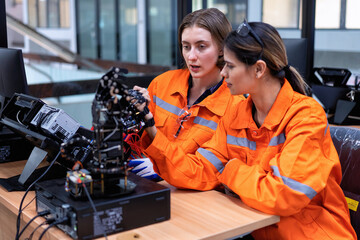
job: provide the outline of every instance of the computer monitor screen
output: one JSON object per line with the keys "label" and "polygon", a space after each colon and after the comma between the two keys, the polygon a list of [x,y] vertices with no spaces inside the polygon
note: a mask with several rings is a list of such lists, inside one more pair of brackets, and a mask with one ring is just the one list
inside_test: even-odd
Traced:
{"label": "computer monitor screen", "polygon": [[292,39],[288,38],[284,38],[283,40],[286,48],[288,60],[289,65],[295,67],[298,71],[304,78],[307,77],[306,60],[307,62],[307,39],[305,38],[296,38]]}
{"label": "computer monitor screen", "polygon": [[20,49],[0,48],[0,101],[1,107],[0,105],[0,110],[2,110],[7,101],[12,97],[14,93],[21,93],[28,94],[28,88],[23,59],[22,51]]}

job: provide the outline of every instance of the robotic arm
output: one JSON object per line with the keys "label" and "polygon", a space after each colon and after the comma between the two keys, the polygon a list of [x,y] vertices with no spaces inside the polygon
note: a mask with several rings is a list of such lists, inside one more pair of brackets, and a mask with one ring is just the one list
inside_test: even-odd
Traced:
{"label": "robotic arm", "polygon": [[[62,153],[73,161],[80,163],[74,165],[73,171],[68,172],[66,185],[66,189],[73,197],[83,197],[82,187],[86,187],[93,195],[110,196],[122,194],[130,192],[135,188],[135,184],[131,183],[127,179],[129,168],[129,164],[130,147],[124,140],[124,135],[138,132],[144,124],[143,115],[134,105],[137,103],[142,103],[146,101],[139,92],[128,88],[125,83],[126,79],[124,75],[128,70],[113,67],[100,79],[92,105],[92,112],[94,132],[94,138],[90,140],[82,137],[76,137],[62,144]],[[82,145],[81,154],[74,155],[74,146]],[[126,98],[136,99],[130,103]]]}

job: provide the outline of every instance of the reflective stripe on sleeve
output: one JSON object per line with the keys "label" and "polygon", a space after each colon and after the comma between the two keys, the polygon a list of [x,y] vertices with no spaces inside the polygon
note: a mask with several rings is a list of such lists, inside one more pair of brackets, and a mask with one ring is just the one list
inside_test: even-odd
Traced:
{"label": "reflective stripe on sleeve", "polygon": [[196,118],[195,116],[194,123],[204,126],[208,127],[213,130],[215,131],[217,127],[217,123],[211,120],[203,119],[205,118],[199,117],[197,116]]}
{"label": "reflective stripe on sleeve", "polygon": [[281,176],[279,170],[277,166],[271,166],[271,168],[273,171],[275,176],[282,178],[283,181],[285,185],[294,190],[300,192],[304,194],[311,200],[317,193],[313,188],[309,186],[292,179],[284,176]]}
{"label": "reflective stripe on sleeve", "polygon": [[156,105],[164,109],[165,110],[170,112],[176,115],[180,115],[178,114],[183,110],[178,107],[168,103],[154,95],[153,97],[153,101],[157,104]]}
{"label": "reflective stripe on sleeve", "polygon": [[329,128],[329,122],[327,122],[327,125],[325,129],[324,136],[326,136],[327,131]]}
{"label": "reflective stripe on sleeve", "polygon": [[281,133],[281,134],[272,138],[271,139],[269,143],[269,146],[276,146],[281,144],[285,142],[286,138],[284,133]]}
{"label": "reflective stripe on sleeve", "polygon": [[206,158],[221,174],[224,168],[224,167],[223,163],[220,160],[220,159],[215,156],[212,152],[207,150],[203,148],[199,148],[197,151],[205,158]]}
{"label": "reflective stripe on sleeve", "polygon": [[256,142],[248,140],[247,138],[240,138],[229,135],[227,135],[227,143],[230,144],[238,146],[246,147],[250,149],[251,150],[256,150]]}

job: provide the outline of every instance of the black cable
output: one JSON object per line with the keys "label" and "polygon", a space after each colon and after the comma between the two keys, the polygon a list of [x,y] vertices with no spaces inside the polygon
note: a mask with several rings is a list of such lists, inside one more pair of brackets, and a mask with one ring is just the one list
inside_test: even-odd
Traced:
{"label": "black cable", "polygon": [[36,196],[34,196],[34,197],[28,204],[24,206],[24,209],[30,205],[36,198]]}
{"label": "black cable", "polygon": [[39,240],[41,240],[45,233],[52,227],[58,224],[64,223],[64,222],[68,221],[68,219],[66,216],[65,218],[55,221],[50,224],[49,225],[41,234],[39,237]]}
{"label": "black cable", "polygon": [[27,240],[31,240],[33,236],[37,229],[46,224],[48,224],[48,220],[45,220],[45,221],[38,225],[31,233],[28,238],[24,239]]}
{"label": "black cable", "polygon": [[20,237],[29,225],[38,217],[44,216],[50,214],[50,211],[48,210],[44,210],[46,211],[43,211],[39,213],[28,222],[23,228],[20,232],[18,236],[19,239]]}
{"label": "black cable", "polygon": [[106,240],[107,240],[107,237],[106,232],[100,218],[95,206],[95,204],[94,204],[90,195],[87,189],[85,184],[83,182],[82,185],[87,196],[92,207],[94,212],[94,216],[98,218],[100,226],[103,232],[103,234]]}
{"label": "black cable", "polygon": [[54,222],[48,226],[41,234],[39,237],[39,240],[41,240],[44,235],[49,229],[57,224],[58,223]]}
{"label": "black cable", "polygon": [[60,155],[61,152],[59,151],[58,153],[52,161],[48,167],[40,177],[38,178],[32,183],[30,185],[27,189],[21,201],[19,208],[19,210],[17,218],[16,229],[16,233],[15,240],[19,240],[20,222],[21,215],[22,211],[26,208],[22,209],[22,207],[23,203],[26,197],[26,196],[32,187],[48,172],[55,162]]}

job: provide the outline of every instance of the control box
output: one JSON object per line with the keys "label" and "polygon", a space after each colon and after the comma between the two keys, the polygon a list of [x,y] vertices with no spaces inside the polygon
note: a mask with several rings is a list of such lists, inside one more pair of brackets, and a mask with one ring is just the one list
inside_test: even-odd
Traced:
{"label": "control box", "polygon": [[[57,220],[64,220],[64,222],[56,226],[74,239],[91,239],[105,236],[104,231],[107,235],[140,227],[170,219],[170,189],[159,184],[130,173],[128,179],[136,185],[133,192],[122,196],[113,198],[108,197],[97,198],[93,199],[94,206],[92,206],[90,201],[86,200],[77,200],[71,197],[64,189],[65,179],[58,179],[41,182],[36,184],[36,201],[37,213],[48,209],[51,213],[45,218],[53,218]],[[94,211],[93,207],[97,210]]]}

